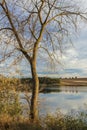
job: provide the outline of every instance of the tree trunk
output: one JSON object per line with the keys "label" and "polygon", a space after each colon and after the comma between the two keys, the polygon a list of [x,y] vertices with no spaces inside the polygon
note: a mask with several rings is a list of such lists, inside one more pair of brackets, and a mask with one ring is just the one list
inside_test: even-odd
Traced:
{"label": "tree trunk", "polygon": [[33,83],[32,94],[31,101],[30,112],[30,116],[33,121],[34,121],[38,120],[38,101],[39,87],[39,81],[36,69],[36,62],[34,61],[31,62],[31,67],[32,77]]}

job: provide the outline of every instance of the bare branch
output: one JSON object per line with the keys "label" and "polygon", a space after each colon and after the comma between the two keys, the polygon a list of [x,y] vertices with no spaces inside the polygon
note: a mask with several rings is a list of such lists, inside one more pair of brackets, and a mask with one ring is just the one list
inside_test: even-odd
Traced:
{"label": "bare branch", "polygon": [[8,28],[0,28],[0,31],[7,30],[13,31],[12,28],[6,27]]}
{"label": "bare branch", "polygon": [[50,57],[51,61],[53,61],[52,55],[51,54],[48,50],[47,48],[41,46],[37,48],[40,49],[40,48],[45,50],[49,57]]}
{"label": "bare branch", "polygon": [[1,5],[4,11],[5,12],[11,26],[15,36],[19,45],[20,49],[20,50],[30,62],[31,59],[29,55],[28,55],[23,47],[20,39],[15,27],[10,16],[9,9],[8,11],[7,3],[5,1],[6,10],[5,7],[2,5]]}
{"label": "bare branch", "polygon": [[[61,16],[74,15],[80,16],[82,15],[78,12],[75,12],[66,11],[59,13],[54,16],[45,23],[47,24],[54,20],[58,17],[60,16],[63,17]],[[84,16],[84,18],[85,18],[85,17]]]}

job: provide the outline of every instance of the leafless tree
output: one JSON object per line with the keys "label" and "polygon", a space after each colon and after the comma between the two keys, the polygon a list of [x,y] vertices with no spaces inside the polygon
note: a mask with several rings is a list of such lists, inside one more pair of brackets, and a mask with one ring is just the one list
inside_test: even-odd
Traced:
{"label": "leafless tree", "polygon": [[66,43],[66,41],[77,28],[79,22],[82,18],[86,20],[86,12],[79,7],[77,2],[73,0],[72,1],[68,0],[0,0],[0,59],[1,61],[6,60],[10,57],[14,57],[11,59],[16,63],[22,59],[23,58],[27,59],[31,69],[32,79],[33,83],[32,92],[31,102],[30,111],[31,119],[36,120],[38,116],[38,105],[37,105],[39,89],[39,81],[37,73],[36,66],[38,51],[40,50],[46,52],[50,58],[52,62],[57,60],[57,58],[55,55],[57,51],[57,50],[63,50],[61,49],[61,45]]}

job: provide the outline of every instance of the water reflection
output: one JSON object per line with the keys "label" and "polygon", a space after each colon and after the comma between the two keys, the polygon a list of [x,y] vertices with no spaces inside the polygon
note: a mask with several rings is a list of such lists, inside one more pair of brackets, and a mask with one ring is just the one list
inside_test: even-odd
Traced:
{"label": "water reflection", "polygon": [[45,89],[45,93],[42,93],[39,95],[41,103],[40,104],[40,113],[45,113],[45,114],[50,112],[52,113],[56,111],[56,109],[59,109],[64,113],[70,112],[72,110],[76,110],[76,111],[80,110],[81,111],[85,111],[87,108],[86,104],[87,102],[87,87],[82,87],[84,86],[80,87],[66,86],[65,87],[53,88]]}
{"label": "water reflection", "polygon": [[42,89],[44,90],[41,92],[45,93],[58,92],[65,91],[65,92],[78,93],[79,91],[79,87],[75,86],[67,86],[63,87],[54,87]]}
{"label": "water reflection", "polygon": [[[43,93],[40,93],[39,96],[39,110],[40,114],[46,114],[51,112],[52,113],[53,113],[57,110],[55,109],[59,109],[64,113],[70,112],[71,110],[82,111],[86,111],[87,109],[87,87],[82,87],[84,86],[80,87],[67,86],[63,87],[59,87],[59,88],[57,87],[53,88],[55,87],[48,88],[43,91]],[[25,105],[26,103],[21,97],[22,103],[23,101]],[[24,94],[21,95],[24,96]]]}
{"label": "water reflection", "polygon": [[42,93],[49,93],[56,92],[57,93],[63,91],[59,88],[47,88],[43,89]]}
{"label": "water reflection", "polygon": [[65,88],[65,92],[66,92],[78,93],[78,90],[79,92],[77,85],[76,87],[74,86],[66,86]]}

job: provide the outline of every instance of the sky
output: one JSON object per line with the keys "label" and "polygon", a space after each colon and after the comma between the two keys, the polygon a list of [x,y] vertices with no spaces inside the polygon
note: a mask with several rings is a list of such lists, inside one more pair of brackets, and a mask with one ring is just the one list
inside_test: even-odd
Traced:
{"label": "sky", "polygon": [[[49,64],[45,64],[45,61],[44,60],[38,61],[37,66],[38,75],[41,76],[59,77],[87,77],[87,23],[83,23],[85,24],[81,25],[80,31],[77,34],[75,38],[74,36],[73,42],[72,40],[73,44],[73,45],[70,44],[65,51],[65,53],[59,56],[60,62],[62,64],[56,64],[55,68],[52,69]],[[6,65],[10,64],[9,63],[5,64],[7,63],[1,63],[0,66],[0,72],[1,74],[5,74],[8,75],[9,73],[14,76],[18,76],[19,74],[25,77],[31,76],[29,66],[27,66],[25,62],[22,62],[21,66],[19,65],[13,67],[15,68],[6,69]],[[83,4],[83,6],[86,6],[87,4],[87,0],[82,0]]]}
{"label": "sky", "polygon": [[[73,45],[71,45],[66,49],[64,54],[62,54],[62,57],[60,59],[61,64],[59,65],[57,65],[56,70],[54,72],[50,71],[51,72],[45,73],[47,72],[46,69],[44,70],[45,74],[44,75],[48,76],[46,75],[57,77],[87,77],[87,23],[83,23],[85,24],[81,25],[81,27],[79,31],[76,36],[72,42],[73,42]],[[87,7],[87,0],[83,0],[81,1],[83,6],[83,7]],[[80,0],[75,0],[78,1]],[[47,69],[48,71],[48,68]]]}
{"label": "sky", "polygon": [[73,47],[68,48],[66,51],[66,55],[64,55],[62,61],[66,63],[65,64],[64,69],[63,69],[59,72],[61,76],[66,77],[76,77],[74,76],[81,77],[87,77],[87,29],[86,31],[87,27],[86,29],[83,29],[79,36],[73,40]]}
{"label": "sky", "polygon": [[[63,53],[61,57],[60,55],[60,60],[61,64],[58,65],[58,63],[56,69],[54,71],[50,71],[48,67],[47,70],[46,72],[46,69],[44,71],[45,73],[44,74],[45,76],[50,75],[48,76],[61,77],[87,77],[87,29],[86,25],[83,25],[83,28],[81,30],[77,35],[72,42],[73,42],[73,45],[70,44],[68,48],[66,49],[64,55]],[[47,71],[49,72],[47,73],[46,73]]]}

